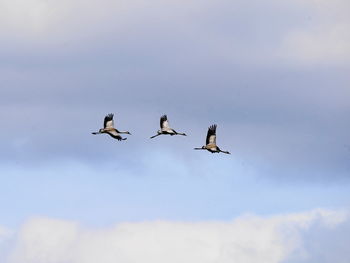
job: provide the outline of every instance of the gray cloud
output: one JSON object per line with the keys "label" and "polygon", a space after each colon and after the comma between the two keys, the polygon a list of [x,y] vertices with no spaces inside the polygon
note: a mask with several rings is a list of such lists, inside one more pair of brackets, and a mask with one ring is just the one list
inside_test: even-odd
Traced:
{"label": "gray cloud", "polygon": [[[325,9],[323,4],[317,7],[290,3],[283,5],[268,1],[265,7],[258,3],[248,6],[242,2],[223,1],[215,5],[205,1],[199,8],[196,1],[164,4],[156,1],[149,3],[138,1],[130,3],[106,1],[104,6],[91,1],[79,9],[81,3],[75,0],[71,3],[35,3],[30,7],[24,5],[16,8],[32,8],[38,16],[18,16],[22,11],[11,6],[5,18],[8,26],[1,28],[5,45],[0,66],[2,88],[0,92],[2,129],[0,133],[2,137],[0,155],[3,162],[34,163],[55,159],[72,158],[86,161],[110,160],[106,149],[115,149],[115,143],[108,138],[92,137],[89,133],[99,128],[106,113],[115,112],[118,124],[134,133],[123,147],[124,151],[139,151],[157,143],[147,140],[157,129],[160,114],[167,113],[173,125],[192,135],[183,145],[172,145],[176,151],[202,145],[208,125],[218,122],[218,143],[265,175],[290,178],[318,177],[322,179],[348,178],[350,169],[348,148],[350,124],[347,120],[350,112],[347,63],[336,63],[337,58],[329,59],[329,67],[322,64],[311,67],[301,59],[280,56],[287,34],[301,28],[314,29]],[[334,7],[344,5],[339,0]],[[46,15],[47,10],[52,16]]]}

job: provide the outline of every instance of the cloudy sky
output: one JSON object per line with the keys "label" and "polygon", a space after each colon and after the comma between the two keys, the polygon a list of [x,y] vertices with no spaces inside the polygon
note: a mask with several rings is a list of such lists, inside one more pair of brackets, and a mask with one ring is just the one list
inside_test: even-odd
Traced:
{"label": "cloudy sky", "polygon": [[[0,261],[7,263],[172,262],[231,262],[308,263],[349,262],[350,222],[350,4],[349,0],[268,0],[264,1],[152,0],[0,0],[0,126]],[[102,127],[104,115],[114,112],[116,125],[132,133],[126,141],[118,142],[106,135],[94,136],[90,133]],[[208,126],[217,123],[218,146],[233,153],[226,155],[192,150],[204,144]],[[167,113],[171,126],[189,136],[149,138],[159,129],[159,116]]]}

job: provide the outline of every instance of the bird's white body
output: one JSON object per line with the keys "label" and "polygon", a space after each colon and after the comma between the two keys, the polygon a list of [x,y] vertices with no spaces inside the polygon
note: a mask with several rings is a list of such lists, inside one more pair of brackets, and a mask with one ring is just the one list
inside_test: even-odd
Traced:
{"label": "bird's white body", "polygon": [[118,131],[115,127],[114,129],[113,113],[106,115],[104,121],[104,128],[102,128],[98,131],[100,132],[93,132],[92,134],[96,135],[97,134],[101,134],[105,133],[118,140],[126,140],[126,138],[122,138],[120,134],[131,134],[130,132],[126,131]]}
{"label": "bird's white body", "polygon": [[170,128],[169,121],[168,123],[167,115],[162,115],[160,119],[160,127],[161,129],[156,132],[158,133],[150,138],[153,138],[160,135],[167,135],[165,134],[172,135],[181,135],[186,136],[186,134],[184,133],[179,133],[174,130],[175,129]]}
{"label": "bird's white body", "polygon": [[200,148],[193,148],[196,150],[207,150],[212,153],[216,153],[223,152],[221,153],[231,154],[227,151],[222,151],[216,144],[216,127],[218,127],[214,124],[215,125],[211,125],[208,129],[206,140],[206,145],[205,145]]}

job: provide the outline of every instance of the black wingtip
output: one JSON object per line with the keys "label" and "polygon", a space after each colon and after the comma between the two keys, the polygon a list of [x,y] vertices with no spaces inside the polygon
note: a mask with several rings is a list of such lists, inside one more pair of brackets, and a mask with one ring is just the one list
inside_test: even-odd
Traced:
{"label": "black wingtip", "polygon": [[113,113],[110,113],[105,116],[112,119],[113,119],[114,115]]}

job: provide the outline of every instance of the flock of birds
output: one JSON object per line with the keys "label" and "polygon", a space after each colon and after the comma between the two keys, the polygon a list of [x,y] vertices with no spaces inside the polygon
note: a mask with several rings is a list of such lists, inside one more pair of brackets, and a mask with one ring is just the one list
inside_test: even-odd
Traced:
{"label": "flock of birds", "polygon": [[[127,134],[131,135],[130,131],[120,131],[114,127],[114,123],[113,119],[114,115],[111,113],[106,115],[104,119],[104,128],[102,128],[97,132],[92,132],[94,135],[106,133],[115,139],[119,140],[119,141],[128,139],[122,137],[121,134]],[[221,152],[226,154],[230,154],[230,152],[221,150],[216,143],[216,131],[217,125],[216,124],[209,126],[206,138],[206,143],[203,147],[193,148],[196,150],[206,150],[212,153],[219,153]],[[169,126],[169,121],[168,123],[167,115],[163,115],[160,119],[160,130],[158,130],[156,135],[150,137],[150,139],[154,138],[160,135],[179,135],[186,136],[186,134],[177,132]]]}

